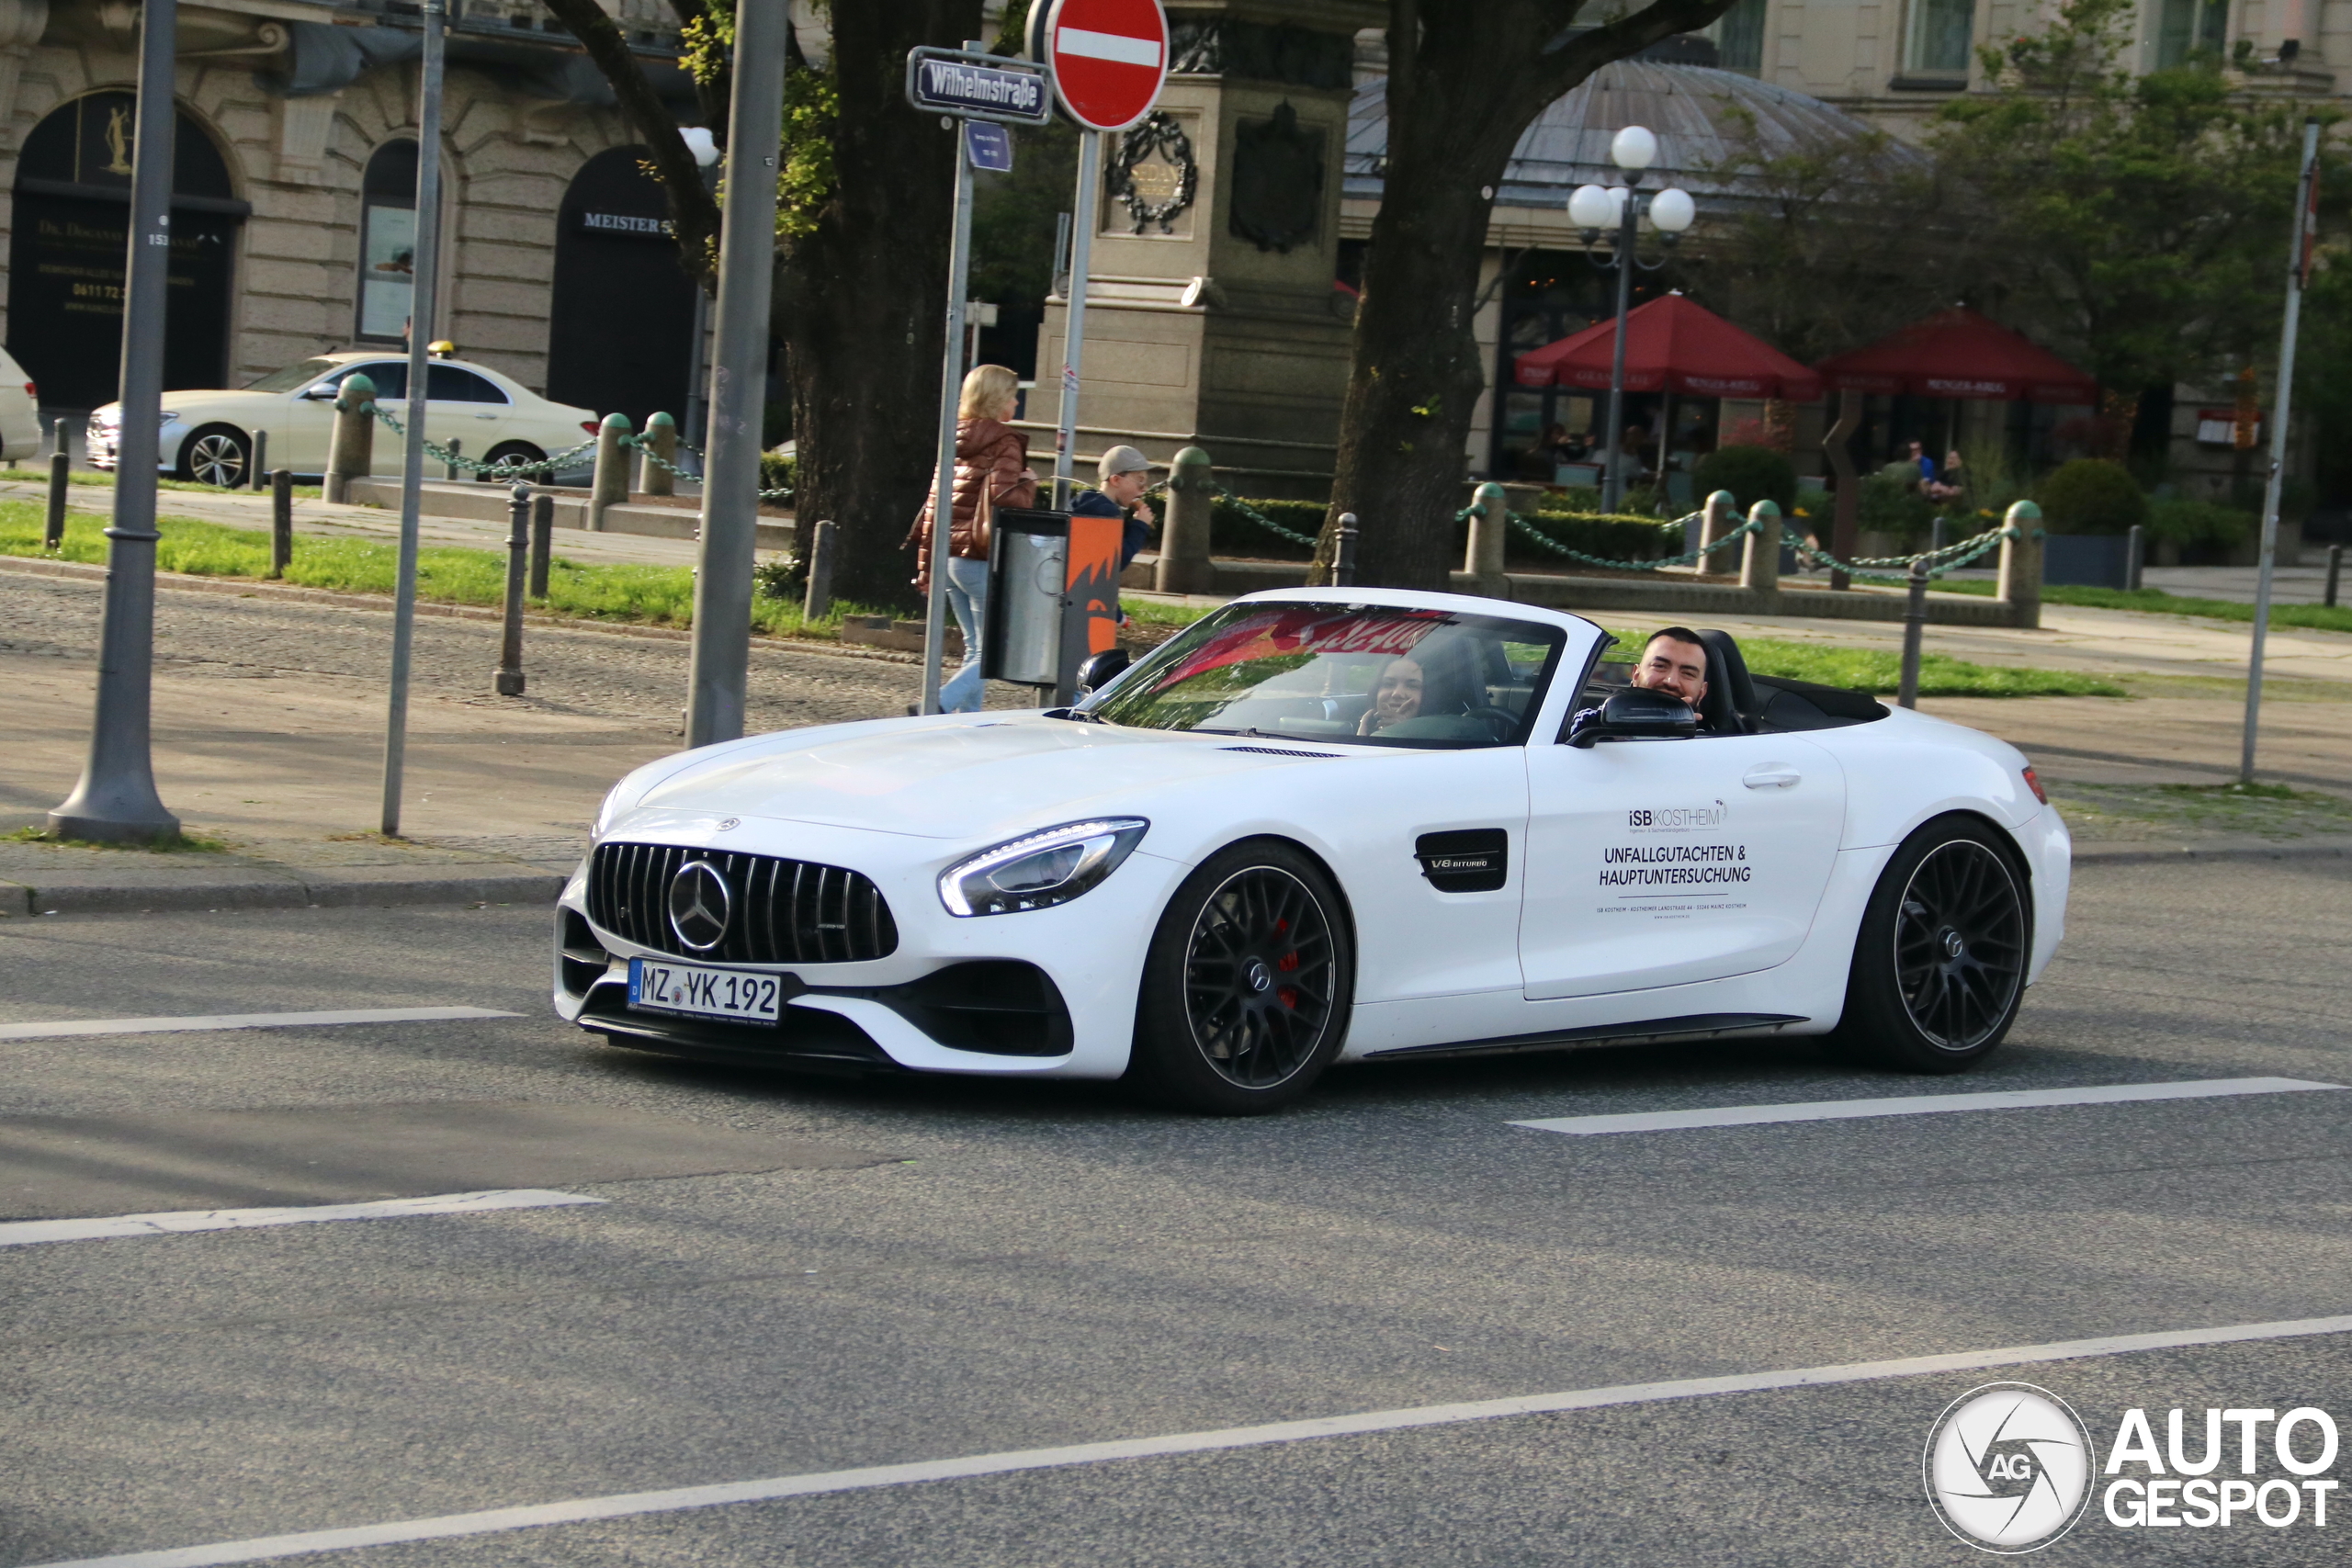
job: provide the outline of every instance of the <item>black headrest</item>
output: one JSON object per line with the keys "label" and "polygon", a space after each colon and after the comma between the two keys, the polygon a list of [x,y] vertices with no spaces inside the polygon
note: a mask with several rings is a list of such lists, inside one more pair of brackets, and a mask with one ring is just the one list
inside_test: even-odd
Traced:
{"label": "black headrest", "polygon": [[1718,629],[1704,629],[1698,633],[1708,657],[1708,691],[1702,705],[1702,716],[1717,733],[1742,733],[1749,728],[1746,716],[1758,711],[1758,697],[1738,646],[1730,634]]}

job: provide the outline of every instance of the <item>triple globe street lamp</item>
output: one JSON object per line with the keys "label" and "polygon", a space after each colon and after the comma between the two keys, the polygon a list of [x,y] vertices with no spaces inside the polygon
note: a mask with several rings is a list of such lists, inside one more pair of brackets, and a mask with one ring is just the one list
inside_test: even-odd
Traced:
{"label": "triple globe street lamp", "polygon": [[1642,126],[1629,125],[1617,131],[1611,147],[1611,161],[1626,175],[1624,186],[1608,187],[1589,184],[1577,187],[1569,197],[1568,216],[1580,230],[1589,254],[1606,231],[1613,230],[1610,259],[1594,265],[1619,271],[1614,340],[1607,425],[1607,458],[1603,479],[1602,510],[1613,513],[1619,509],[1624,490],[1623,439],[1626,331],[1634,271],[1657,271],[1666,262],[1643,263],[1637,254],[1638,228],[1645,220],[1669,248],[1695,220],[1695,203],[1688,192],[1671,186],[1648,194],[1639,190],[1645,173],[1657,158],[1657,136]]}

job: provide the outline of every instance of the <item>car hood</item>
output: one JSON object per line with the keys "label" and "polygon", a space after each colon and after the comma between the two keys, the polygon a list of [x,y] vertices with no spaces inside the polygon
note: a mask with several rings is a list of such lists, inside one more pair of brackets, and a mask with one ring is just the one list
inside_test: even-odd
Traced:
{"label": "car hood", "polygon": [[[234,389],[176,389],[164,393],[160,406],[176,412],[187,408],[202,407],[208,417],[238,408],[282,407],[289,400],[287,394]],[[93,412],[92,418],[102,423],[119,423],[119,401],[108,403]]]}
{"label": "car hood", "polygon": [[772,735],[688,756],[634,802],[635,809],[754,817],[956,840],[1014,834],[1046,822],[1146,808],[1150,796],[1208,780],[1332,756],[1378,757],[1389,753],[1122,728],[1018,714],[878,721]]}

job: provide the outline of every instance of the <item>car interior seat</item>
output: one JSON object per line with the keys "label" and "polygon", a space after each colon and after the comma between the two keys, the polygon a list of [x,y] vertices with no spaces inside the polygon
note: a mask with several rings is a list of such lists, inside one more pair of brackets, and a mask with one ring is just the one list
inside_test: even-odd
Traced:
{"label": "car interior seat", "polygon": [[1736,643],[1729,633],[1717,629],[1704,629],[1697,632],[1707,653],[1707,692],[1702,703],[1700,716],[1707,728],[1717,735],[1747,734],[1754,731],[1753,716],[1759,710],[1757,693]]}

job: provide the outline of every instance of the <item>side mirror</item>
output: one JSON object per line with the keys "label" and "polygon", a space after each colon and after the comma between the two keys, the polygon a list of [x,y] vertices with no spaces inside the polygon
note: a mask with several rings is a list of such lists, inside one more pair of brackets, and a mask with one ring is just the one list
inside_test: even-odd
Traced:
{"label": "side mirror", "polygon": [[1076,678],[1077,694],[1082,698],[1106,686],[1129,668],[1134,660],[1125,649],[1114,648],[1091,655],[1080,664]]}
{"label": "side mirror", "polygon": [[339,395],[336,385],[322,383],[307,388],[298,395],[300,400],[333,400]]}
{"label": "side mirror", "polygon": [[1609,696],[1597,709],[1585,709],[1572,723],[1566,744],[1587,749],[1600,740],[1655,740],[1690,739],[1697,733],[1697,716],[1679,697],[1643,688],[1632,688]]}

